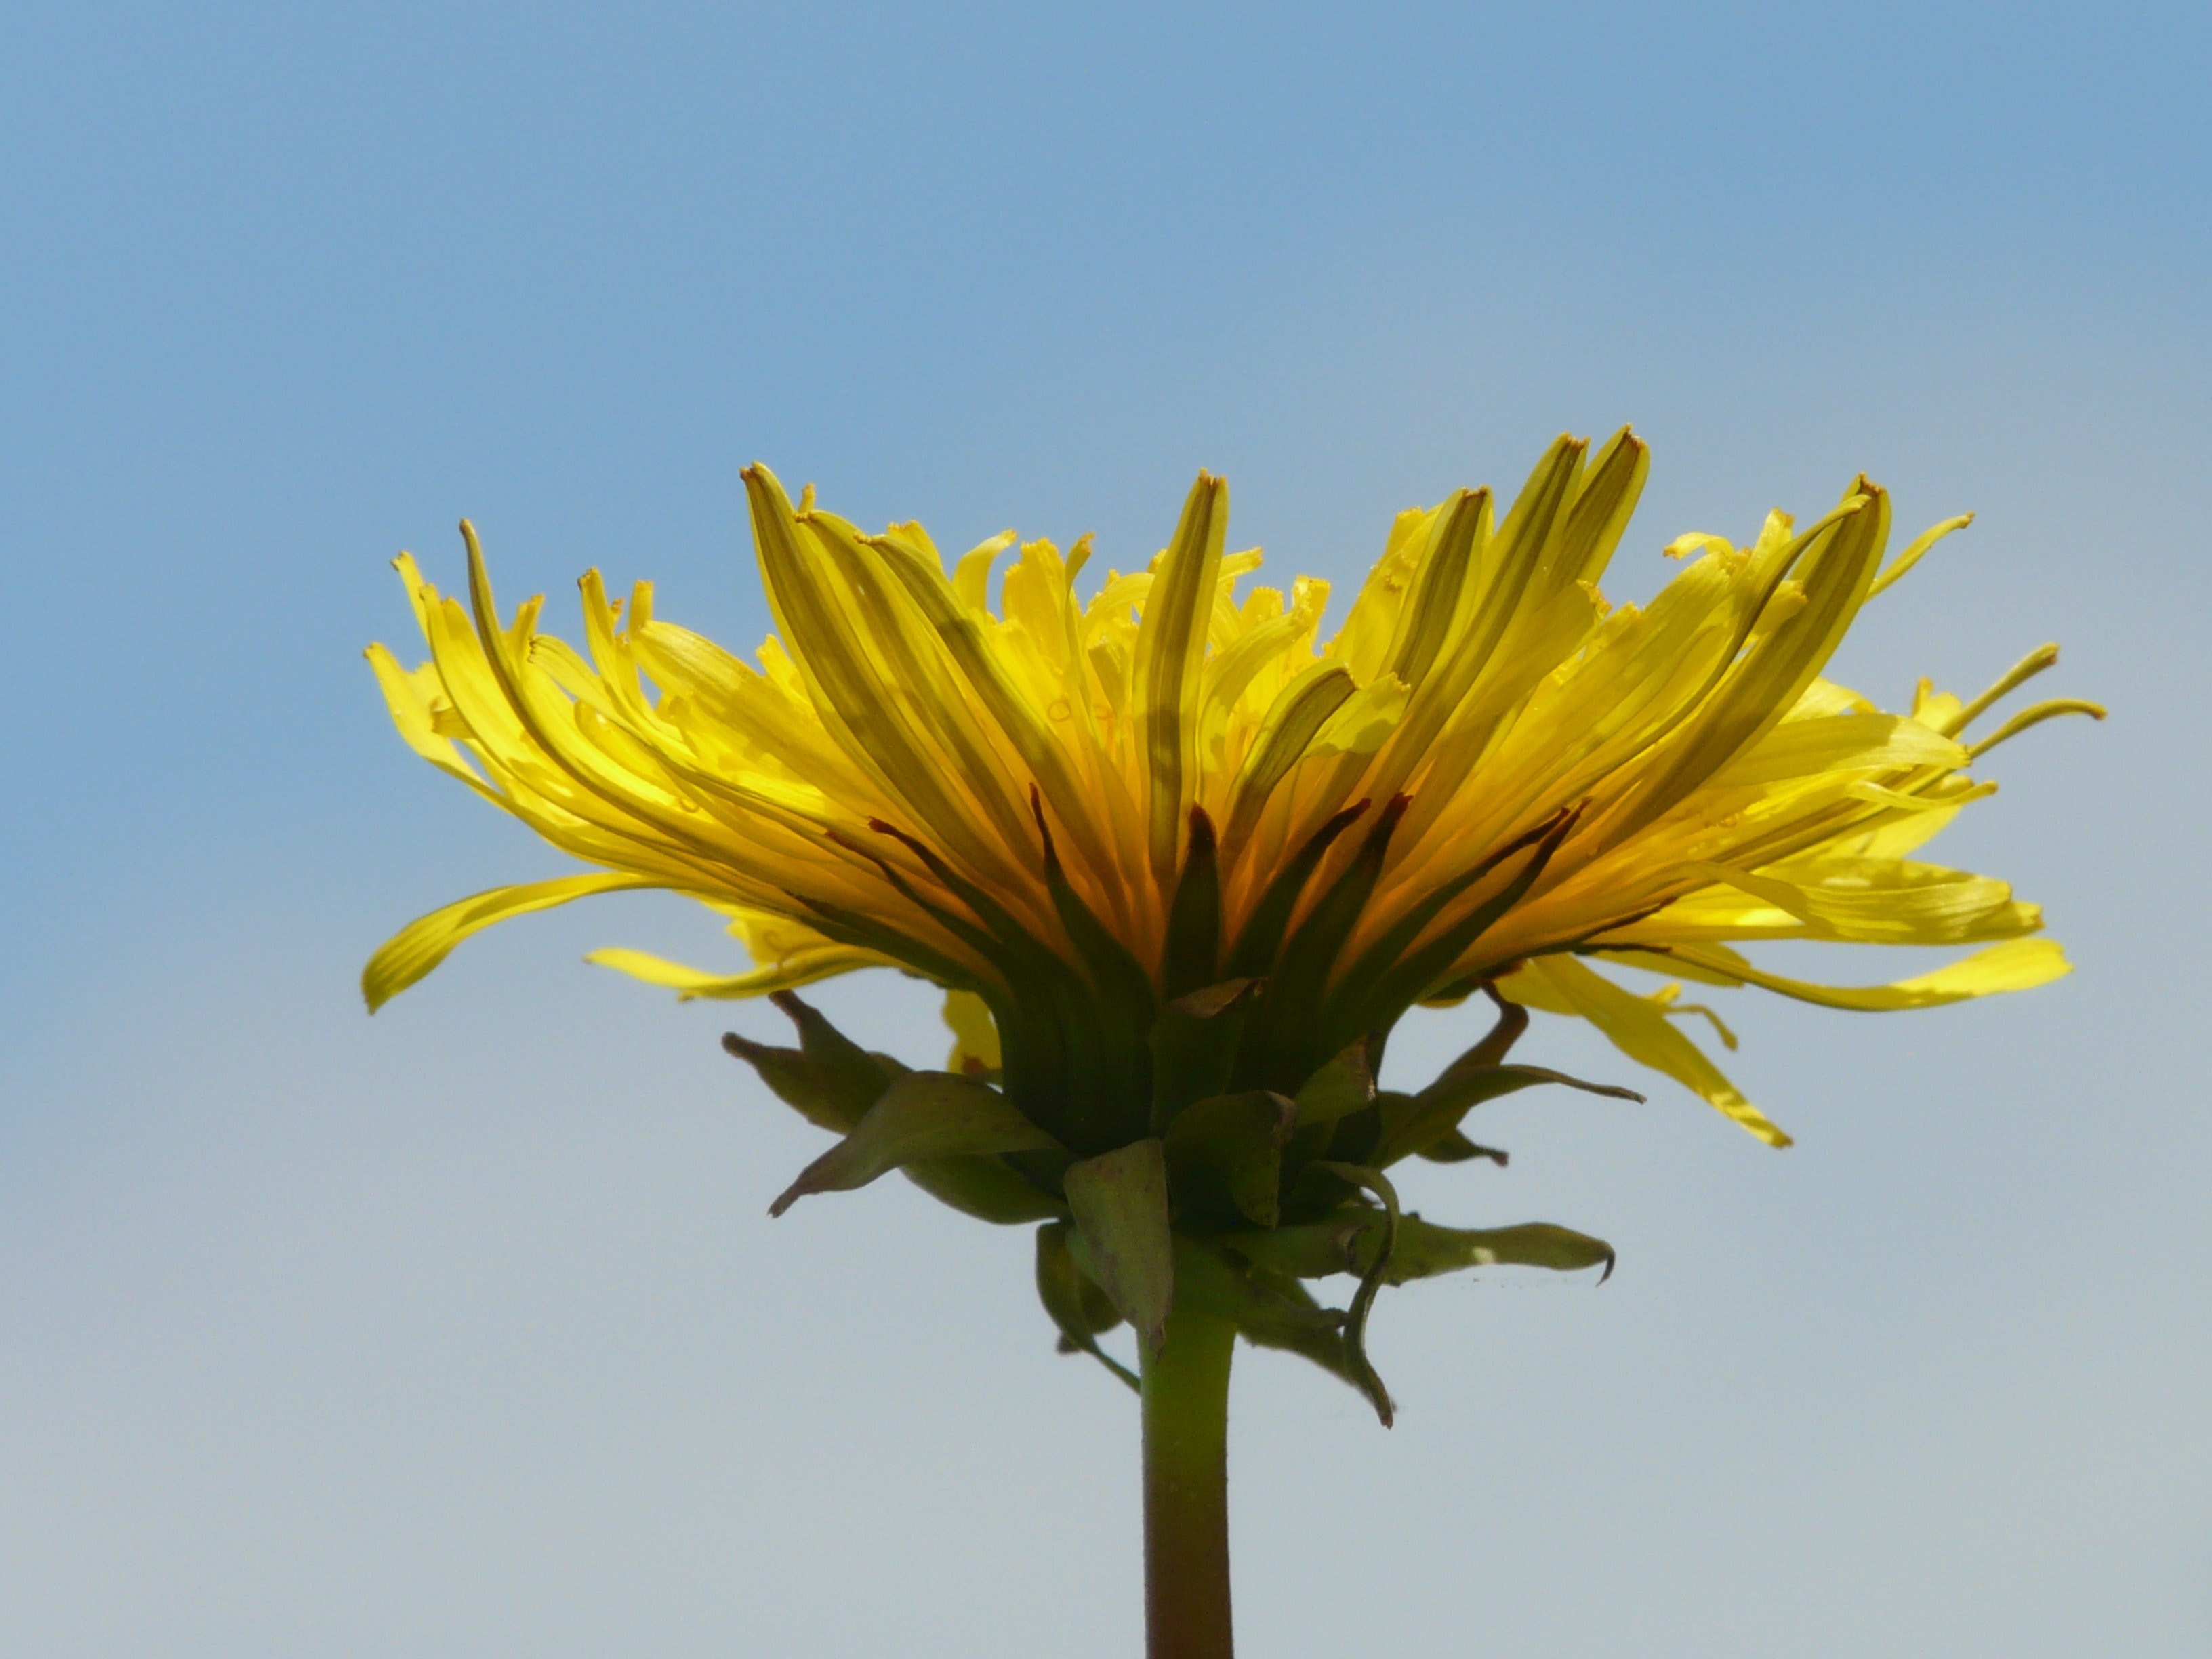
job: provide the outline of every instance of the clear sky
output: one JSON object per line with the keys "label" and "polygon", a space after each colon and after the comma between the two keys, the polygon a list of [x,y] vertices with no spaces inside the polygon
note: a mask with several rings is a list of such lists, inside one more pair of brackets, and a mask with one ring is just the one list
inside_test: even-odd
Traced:
{"label": "clear sky", "polygon": [[[580,963],[597,943],[730,962],[730,941],[676,902],[605,901],[486,935],[372,1022],[354,989],[366,953],[422,910],[562,862],[410,757],[389,730],[359,650],[412,631],[388,558],[404,546],[450,584],[469,514],[511,599],[543,588],[565,628],[580,569],[657,579],[662,611],[748,648],[766,627],[736,472],[757,457],[863,523],[919,516],[949,545],[1014,526],[1140,565],[1201,465],[1231,477],[1237,543],[1341,582],[1364,567],[1397,507],[1520,476],[1554,432],[1636,425],[1656,447],[1651,483],[1609,586],[1640,596],[1680,530],[1748,535],[1771,505],[1817,512],[1863,467],[1894,489],[1900,526],[1981,514],[1867,616],[1838,672],[1893,705],[1922,672],[1972,690],[2039,641],[2064,642],[2051,694],[2102,697],[2113,718],[2048,726],[2002,753],[2002,790],[1940,846],[2043,902],[2080,971],[2011,1001],[1874,1020],[1737,995],[1735,1076],[1800,1141],[1778,1155],[1662,1084],[1645,1107],[1528,1094],[1487,1109],[1510,1170],[1431,1170],[1409,1195],[1437,1219],[1565,1222],[1620,1247],[1611,1284],[1498,1274],[1386,1297],[1372,1344],[1403,1411],[1387,1435],[1349,1392],[1278,1356],[1240,1359],[1232,1454],[1241,1627],[1252,1655],[2197,1656],[2212,1648],[2212,1128],[2206,1114],[2207,444],[2212,441],[2212,26],[2203,6],[1086,8],[82,5],[0,12],[0,550],[13,599],[0,786],[0,1646],[10,1656],[1128,1655],[1138,1644],[1134,1412],[1095,1368],[1054,1357],[1020,1235],[962,1221],[896,1182],[767,1221],[766,1202],[820,1142],[719,1053],[720,1030],[775,1031],[766,1007],[688,1005]],[[943,1043],[928,998],[890,978],[822,999],[870,1041],[927,1063]],[[1533,1057],[1620,1077],[1609,1051],[1540,1021]],[[1447,1018],[1393,1051],[1410,1070],[1467,1039]]]}

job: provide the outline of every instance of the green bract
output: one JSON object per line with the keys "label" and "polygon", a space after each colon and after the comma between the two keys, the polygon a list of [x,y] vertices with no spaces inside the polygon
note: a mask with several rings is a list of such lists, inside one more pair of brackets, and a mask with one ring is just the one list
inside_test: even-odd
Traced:
{"label": "green bract", "polygon": [[[1373,1082],[1383,1038],[1356,1042],[1308,1075],[1294,1097],[1261,1088],[1192,1095],[1191,1079],[1229,1076],[1255,981],[1242,978],[1199,988],[1158,1007],[1139,1051],[1154,1055],[1152,1133],[1080,1159],[984,1075],[908,1070],[888,1056],[864,1052],[793,992],[772,999],[799,1028],[799,1048],[769,1047],[731,1034],[724,1043],[811,1121],[842,1134],[775,1201],[775,1214],[808,1194],[855,1189],[896,1169],[956,1210],[1005,1225],[1037,1221],[1037,1288],[1064,1352],[1089,1353],[1133,1388],[1135,1376],[1098,1347],[1097,1336],[1126,1321],[1156,1351],[1171,1310],[1231,1323],[1249,1342],[1300,1353],[1361,1390],[1387,1425],[1393,1404],[1364,1352],[1366,1315],[1381,1287],[1473,1267],[1510,1264],[1569,1271],[1613,1265],[1610,1245],[1550,1223],[1461,1231],[1400,1213],[1385,1170],[1410,1156],[1445,1162],[1506,1155],[1468,1142],[1461,1123],[1480,1103],[1542,1083],[1637,1101],[1634,1092],[1504,1060],[1528,1017],[1502,1000],[1493,1030],[1418,1094],[1379,1091]],[[1321,1307],[1300,1281],[1356,1278],[1346,1309]]]}

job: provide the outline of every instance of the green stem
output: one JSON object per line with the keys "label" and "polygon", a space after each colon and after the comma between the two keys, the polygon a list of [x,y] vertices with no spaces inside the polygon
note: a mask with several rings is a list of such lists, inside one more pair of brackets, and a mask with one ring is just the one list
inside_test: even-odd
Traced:
{"label": "green stem", "polygon": [[1148,1659],[1232,1659],[1226,1492],[1227,1399],[1235,1328],[1228,1322],[1193,1315],[1170,1315],[1160,1352],[1142,1357],[1142,1396],[1147,1646]]}

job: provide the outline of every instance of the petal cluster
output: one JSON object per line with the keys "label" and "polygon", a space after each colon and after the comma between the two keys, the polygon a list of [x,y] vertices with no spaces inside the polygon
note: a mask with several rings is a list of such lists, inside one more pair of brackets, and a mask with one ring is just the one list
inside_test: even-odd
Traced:
{"label": "petal cluster", "polygon": [[[711,972],[612,950],[596,959],[690,996],[773,994],[862,966],[893,965],[946,987],[964,1059],[1073,1153],[1094,1157],[1160,1129],[1162,1011],[1215,987],[1239,1000],[1242,1024],[1207,1091],[1297,1091],[1351,1043],[1380,1044],[1407,1007],[1486,989],[1512,1003],[1589,1018],[1632,1057],[1678,1079],[1759,1135],[1784,1139],[1685,1034],[1678,981],[1761,987],[1844,1008],[1910,1008],[2035,984],[2064,972],[2064,959],[2003,883],[1918,861],[1920,845],[1990,786],[1968,769],[1994,742],[2080,702],[2038,704],[1978,744],[1968,728],[2056,655],[2046,647],[1972,702],[1922,688],[1908,713],[1889,713],[1821,676],[1857,612],[1963,519],[1942,524],[1891,558],[1889,497],[1863,477],[1809,525],[1776,513],[1748,547],[1698,534],[1669,546],[1684,567],[1647,606],[1608,605],[1598,586],[1642,489],[1648,452],[1626,430],[1600,447],[1560,438],[1502,513],[1484,489],[1401,514],[1341,624],[1324,643],[1325,582],[1244,587],[1259,553],[1227,551],[1227,488],[1201,473],[1159,556],[1078,593],[1092,550],[1000,537],[948,562],[915,523],[872,534],[787,492],[763,466],[745,472],[756,548],[777,630],[750,663],[656,614],[647,584],[617,601],[586,574],[581,648],[538,631],[539,601],[500,613],[472,531],[465,604],[398,562],[430,655],[411,671],[380,646],[368,653],[402,736],[419,752],[594,871],[478,896],[422,919],[380,951],[363,978],[373,1006],[429,971],[459,939],[496,920],[596,891],[651,886],[688,894],[724,914],[754,958],[747,972]],[[1775,939],[1982,947],[1952,966],[1875,988],[1827,988],[1759,970],[1736,946]],[[1610,961],[1674,981],[1641,996],[1596,969]]]}

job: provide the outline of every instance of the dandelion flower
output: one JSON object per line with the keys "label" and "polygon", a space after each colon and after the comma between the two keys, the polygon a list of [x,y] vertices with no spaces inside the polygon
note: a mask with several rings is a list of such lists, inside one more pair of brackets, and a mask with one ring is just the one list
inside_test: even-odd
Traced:
{"label": "dandelion flower", "polygon": [[[1609,1246],[1549,1224],[1458,1230],[1401,1212],[1386,1170],[1404,1158],[1505,1162],[1462,1127],[1482,1101],[1545,1083],[1626,1094],[1506,1059],[1534,1009],[1587,1019],[1631,1060],[1674,1079],[1770,1146],[1789,1139],[1711,1059],[1692,1022],[1734,1036],[1680,986],[1760,988],[1844,1010],[1900,1011],[2039,985],[2068,971],[2037,910],[1998,880],[1920,861],[1922,844],[1993,787],[1973,770],[1996,744],[2054,714],[2103,711],[2071,699],[2033,704],[1978,740],[1972,728],[2057,654],[2045,646],[1970,702],[1923,684],[1899,714],[1822,677],[1848,627],[1965,517],[1943,521],[1889,558],[1890,498],[1863,476],[1808,525],[1774,512],[1748,547],[1694,533],[1665,550],[1682,566],[1648,605],[1609,605],[1599,588],[1646,477],[1647,447],[1626,430],[1598,447],[1562,436],[1503,514],[1482,488],[1400,515],[1340,626],[1322,643],[1326,582],[1242,588],[1261,555],[1227,551],[1226,484],[1200,473],[1164,550],[1079,596],[1093,549],[999,536],[948,562],[918,523],[867,534],[754,465],[744,472],[757,558],[777,629],[750,664],[657,613],[649,584],[611,600],[596,570],[582,578],[582,648],[538,630],[540,600],[502,617],[470,526],[466,605],[397,562],[430,654],[411,672],[380,645],[368,653],[401,734],[419,754],[589,866],[587,872],[483,893],[422,918],[375,954],[362,984],[374,1009],[492,922],[602,891],[661,888],[725,915],[752,962],[735,973],[608,949],[592,959],[690,998],[775,997],[799,1028],[796,1049],[728,1038],[778,1095],[841,1138],[776,1200],[859,1187],[896,1168],[971,1215],[1037,1225],[1037,1287],[1062,1343],[1137,1381],[1097,1340],[1124,1319],[1136,1329],[1146,1415],[1152,1625],[1157,1654],[1228,1650],[1219,1428],[1232,1334],[1314,1359],[1392,1411],[1364,1348],[1366,1315],[1382,1285],[1473,1266],[1611,1267]],[[954,1050],[942,1069],[915,1071],[852,1042],[793,994],[815,980],[878,966],[944,987]],[[1870,988],[1819,985],[1758,967],[1739,947],[1779,939],[1973,947],[1949,965]],[[1482,996],[1496,1024],[1438,1079],[1410,1093],[1376,1085],[1389,1036],[1409,1009]],[[1357,1281],[1345,1310],[1324,1308],[1305,1284],[1340,1273]]]}

